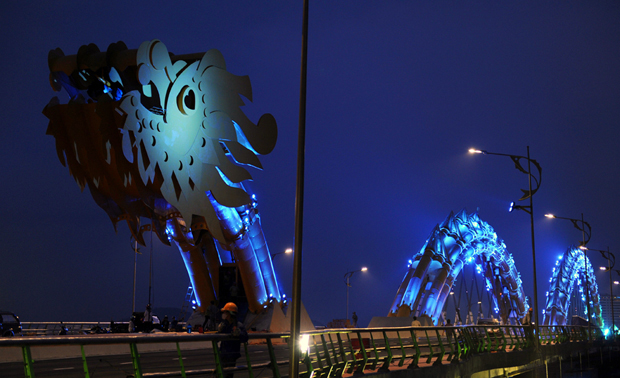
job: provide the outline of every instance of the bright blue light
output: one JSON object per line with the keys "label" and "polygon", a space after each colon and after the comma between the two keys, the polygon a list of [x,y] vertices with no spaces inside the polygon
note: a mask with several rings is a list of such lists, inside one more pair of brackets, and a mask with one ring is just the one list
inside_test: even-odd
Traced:
{"label": "bright blue light", "polygon": [[[437,254],[444,253],[444,258],[449,258],[456,268],[455,259],[459,260],[466,264],[474,264],[475,272],[486,278],[485,289],[489,292],[502,292],[509,295],[509,301],[501,301],[493,295],[494,303],[491,308],[503,317],[508,316],[511,312],[510,306],[516,303],[520,305],[526,301],[522,287],[522,283],[512,257],[508,252],[505,244],[491,226],[479,219],[476,213],[469,215],[463,210],[459,213],[451,216],[435,228],[420,251],[413,259],[420,265],[420,257],[430,249]],[[399,306],[405,304],[411,307],[421,292],[430,290],[420,283],[414,282],[410,271],[401,285],[404,294],[398,296],[391,311],[396,312]],[[428,298],[427,302],[418,304],[421,309],[431,309],[433,319],[439,316],[444,304],[438,302],[444,298],[425,294],[422,298]],[[455,240],[461,247],[458,256],[447,256],[447,251],[451,249]],[[425,264],[416,267],[416,271],[429,268]],[[501,287],[493,287],[496,280],[500,282]],[[440,247],[442,243],[446,248],[435,249],[434,246]],[[457,276],[458,272],[454,271],[450,273]],[[410,269],[415,269],[410,261]],[[496,269],[501,266],[509,269]],[[509,294],[505,291],[507,287]]]}

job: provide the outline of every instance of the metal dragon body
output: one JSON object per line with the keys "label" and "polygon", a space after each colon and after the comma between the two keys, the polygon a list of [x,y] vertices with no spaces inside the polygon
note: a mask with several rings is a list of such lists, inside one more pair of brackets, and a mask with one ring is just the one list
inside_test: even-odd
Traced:
{"label": "metal dragon body", "polygon": [[55,96],[42,112],[50,119],[47,133],[55,137],[58,156],[82,189],[88,187],[96,203],[105,210],[115,226],[124,219],[136,240],[144,244],[142,233],[147,230],[154,232],[164,244],[175,243],[181,252],[201,310],[219,295],[219,270],[225,254],[230,254],[241,276],[250,311],[258,314],[272,302],[283,303],[285,299],[279,288],[262,228],[255,195],[248,193],[246,181],[252,179],[245,167],[263,168],[257,155],[271,153],[277,138],[277,126],[273,116],[265,113],[255,125],[240,109],[244,104],[240,94],[251,101],[252,95],[249,77],[229,74],[220,51],[210,49],[208,53],[174,56],[160,40],[145,41],[137,50],[130,50],[121,42],[111,44],[103,53],[94,44],[82,46],[76,55],[65,56],[60,49],[51,51],[48,58],[51,86],[57,91],[65,90],[69,96],[68,104],[61,104]]}

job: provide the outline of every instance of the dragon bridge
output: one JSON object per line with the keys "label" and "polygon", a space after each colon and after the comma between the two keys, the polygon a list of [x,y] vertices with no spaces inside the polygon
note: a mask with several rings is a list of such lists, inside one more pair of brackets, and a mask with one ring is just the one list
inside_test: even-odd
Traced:
{"label": "dragon bridge", "polygon": [[585,306],[585,317],[588,317],[588,308],[592,308],[592,324],[600,328],[603,328],[603,320],[601,314],[600,298],[594,272],[591,264],[584,251],[574,246],[570,246],[564,254],[560,256],[552,270],[552,275],[549,280],[550,286],[549,290],[546,294],[546,305],[543,314],[543,325],[566,325],[569,319],[568,313],[570,304],[570,299],[576,283],[579,288],[578,295],[583,302],[587,303],[586,294],[583,287],[588,288],[589,306]]}
{"label": "dragon bridge", "polygon": [[484,274],[487,290],[492,291],[495,310],[506,325],[509,318],[521,318],[525,313],[527,305],[520,277],[513,260],[504,243],[489,224],[481,220],[476,212],[468,215],[463,209],[456,215],[452,212],[443,222],[435,227],[421,250],[410,261],[409,268],[400,286],[388,316],[408,316],[412,311],[415,316],[426,314],[431,317],[433,324],[437,324],[438,318],[455,281],[465,264],[475,263],[478,273]]}

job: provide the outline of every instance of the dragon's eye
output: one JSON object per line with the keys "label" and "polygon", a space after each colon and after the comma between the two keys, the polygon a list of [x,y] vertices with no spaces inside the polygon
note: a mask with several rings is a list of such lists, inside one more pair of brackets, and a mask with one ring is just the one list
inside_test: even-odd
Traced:
{"label": "dragon's eye", "polygon": [[179,110],[182,114],[187,115],[189,110],[195,110],[195,95],[193,90],[188,86],[184,86],[179,93],[177,97],[177,105]]}

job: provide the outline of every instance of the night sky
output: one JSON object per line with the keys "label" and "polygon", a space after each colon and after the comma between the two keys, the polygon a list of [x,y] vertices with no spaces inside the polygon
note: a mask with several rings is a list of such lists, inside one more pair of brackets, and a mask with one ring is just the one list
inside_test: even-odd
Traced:
{"label": "night sky", "polygon": [[[516,170],[508,157],[468,155],[471,146],[499,153],[526,155],[527,147],[543,169],[542,185],[534,200],[539,306],[543,306],[552,266],[558,256],[582,237],[569,221],[545,219],[544,213],[586,220],[592,227],[591,248],[619,251],[620,121],[620,4],[615,1],[579,2],[497,1],[314,1],[310,4],[302,299],[316,325],[346,316],[344,273],[367,266],[369,270],[351,277],[350,310],[358,312],[360,325],[366,326],[373,316],[386,316],[407,268],[407,261],[420,250],[433,228],[452,211],[478,211],[481,219],[491,224],[513,254],[528,297],[533,293],[530,217],[524,212],[507,212],[509,202],[519,199],[528,177]],[[243,108],[254,122],[264,113],[273,113],[278,123],[278,142],[272,154],[261,157],[264,171],[251,170],[265,232],[272,254],[293,246],[301,49],[302,1],[188,1],[106,1],[4,2],[0,5],[2,45],[0,88],[2,117],[0,158],[2,213],[0,228],[0,308],[15,312],[24,321],[103,321],[128,319],[132,305],[133,257],[128,228],[121,222],[116,233],[105,212],[96,205],[87,190],[82,192],[56,157],[54,138],[45,134],[48,121],[41,111],[55,94],[48,83],[47,51],[59,47],[68,55],[76,54],[81,44],[95,43],[104,51],[110,43],[121,40],[134,49],[146,40],[159,39],[175,54],[195,53],[214,48],[221,50],[231,73],[250,76],[254,99]],[[137,309],[142,310],[148,301],[149,253],[154,255],[154,307],[181,307],[189,281],[177,248],[164,246],[155,238],[138,257]],[[292,291],[293,257],[282,253],[273,261],[285,294]],[[607,263],[598,253],[590,253],[602,294],[609,292],[609,278],[596,267]]]}

